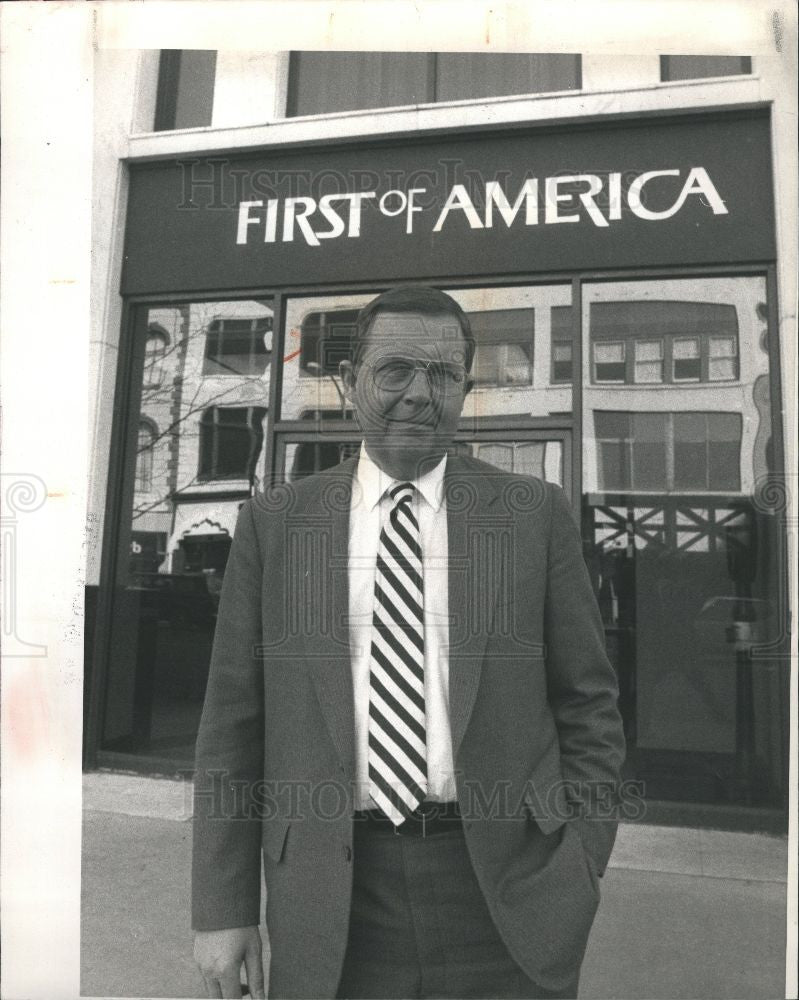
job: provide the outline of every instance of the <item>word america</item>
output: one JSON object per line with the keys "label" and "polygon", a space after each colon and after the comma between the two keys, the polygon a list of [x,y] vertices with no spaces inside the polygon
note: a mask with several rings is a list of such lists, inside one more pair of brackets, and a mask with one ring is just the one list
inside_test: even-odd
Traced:
{"label": "word america", "polygon": [[[546,178],[541,186],[537,177],[525,180],[512,203],[498,181],[485,182],[482,217],[464,185],[454,184],[431,231],[440,233],[453,213],[464,218],[472,229],[492,228],[497,215],[509,228],[520,215],[528,227],[543,221],[545,225],[580,222],[585,214],[596,227],[605,227],[621,219],[624,201],[634,216],[649,221],[660,221],[674,216],[691,196],[699,197],[714,215],[728,214],[728,210],[704,167],[690,168],[683,181],[679,169],[648,171],[633,178],[627,190],[623,193],[621,173],[608,173],[606,185],[602,177],[592,174],[564,175]],[[319,246],[321,240],[341,237],[356,238],[361,235],[362,207],[364,201],[378,198],[377,191],[329,194],[317,199],[303,196],[239,202],[236,244],[245,245],[260,239],[267,243],[294,241],[297,233],[311,246]],[[413,233],[414,216],[425,211],[417,199],[427,188],[411,188],[406,191],[395,189],[385,192],[376,203],[380,212],[388,218],[405,214],[405,234]],[[644,203],[647,194],[658,194],[662,200],[664,193],[672,191],[677,194],[670,207],[654,211]],[[582,190],[562,190],[580,185]]]}

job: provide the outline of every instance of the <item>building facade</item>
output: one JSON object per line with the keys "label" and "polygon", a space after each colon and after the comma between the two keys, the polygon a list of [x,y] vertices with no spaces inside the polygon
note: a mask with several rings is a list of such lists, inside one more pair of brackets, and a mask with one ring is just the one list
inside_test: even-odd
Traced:
{"label": "building facade", "polygon": [[619,683],[628,749],[627,778],[639,783],[649,819],[780,830],[787,822],[789,644],[787,526],[783,481],[790,438],[783,401],[795,327],[782,298],[796,255],[777,204],[790,210],[796,159],[778,124],[790,110],[779,57],[604,57],[575,54],[148,52],[98,54],[95,231],[101,235],[94,267],[96,374],[87,597],[86,765],[175,773],[191,767],[222,578],[239,506],[264,481],[294,481],[356,452],[361,439],[338,377],[338,363],[349,356],[356,312],[377,292],[399,281],[425,281],[451,293],[470,316],[477,343],[474,379],[455,446],[494,464],[561,484],[572,499]]}

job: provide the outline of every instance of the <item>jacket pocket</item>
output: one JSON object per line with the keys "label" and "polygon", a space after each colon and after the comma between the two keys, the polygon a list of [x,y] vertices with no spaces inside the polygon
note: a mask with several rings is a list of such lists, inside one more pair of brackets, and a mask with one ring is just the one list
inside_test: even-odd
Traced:
{"label": "jacket pocket", "polygon": [[263,824],[262,841],[263,849],[266,855],[275,862],[280,862],[283,858],[288,831],[292,821],[283,817],[276,817],[267,821]]}

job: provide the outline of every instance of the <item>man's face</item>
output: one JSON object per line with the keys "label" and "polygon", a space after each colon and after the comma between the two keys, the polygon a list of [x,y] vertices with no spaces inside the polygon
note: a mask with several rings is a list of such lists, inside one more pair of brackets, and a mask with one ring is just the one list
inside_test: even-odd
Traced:
{"label": "man's face", "polygon": [[454,316],[380,312],[373,320],[356,370],[348,363],[343,363],[341,372],[346,394],[355,408],[368,451],[389,472],[409,478],[415,476],[421,467],[442,456],[453,440],[466,394],[472,386],[465,368],[465,343],[460,325]]}

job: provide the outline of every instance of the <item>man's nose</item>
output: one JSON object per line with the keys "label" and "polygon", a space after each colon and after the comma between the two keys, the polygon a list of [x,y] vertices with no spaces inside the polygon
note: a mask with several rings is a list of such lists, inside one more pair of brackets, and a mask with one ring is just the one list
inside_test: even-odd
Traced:
{"label": "man's nose", "polygon": [[404,397],[408,402],[417,402],[421,400],[430,400],[432,396],[432,389],[426,371],[420,367],[416,367],[411,380],[405,390]]}

